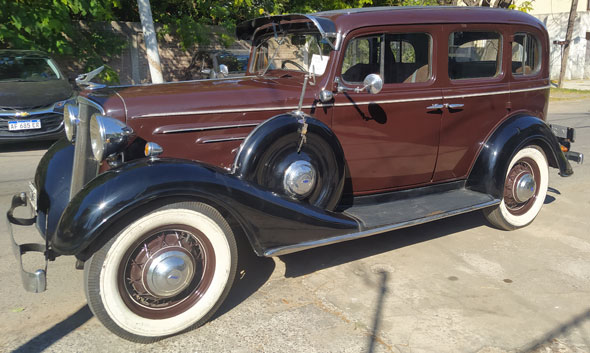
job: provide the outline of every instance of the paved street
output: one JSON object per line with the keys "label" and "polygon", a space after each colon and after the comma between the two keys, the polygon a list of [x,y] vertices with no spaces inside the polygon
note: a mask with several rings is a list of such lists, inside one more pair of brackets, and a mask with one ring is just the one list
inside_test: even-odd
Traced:
{"label": "paved street", "polygon": [[[513,352],[590,352],[590,163],[589,159],[585,165],[573,165],[575,174],[568,178],[560,178],[554,168],[550,170],[550,189],[543,209],[531,226],[508,233],[489,227],[479,211],[412,228],[272,259],[258,258],[245,251],[240,261],[239,279],[219,313],[201,328],[149,345],[129,343],[112,334],[95,319],[86,305],[82,271],[74,270],[74,258],[59,258],[48,266],[48,291],[40,294],[27,293],[22,288],[4,223],[0,226],[0,351],[34,352],[44,350],[48,352],[331,352],[469,352],[490,353]],[[13,194],[25,188],[48,144],[36,144],[31,147],[0,145],[0,214],[3,218]],[[550,121],[577,128],[578,140],[574,149],[590,157],[590,101],[554,101],[550,105]],[[33,259],[27,266],[37,266],[41,259]],[[27,236],[37,239],[32,229]]]}

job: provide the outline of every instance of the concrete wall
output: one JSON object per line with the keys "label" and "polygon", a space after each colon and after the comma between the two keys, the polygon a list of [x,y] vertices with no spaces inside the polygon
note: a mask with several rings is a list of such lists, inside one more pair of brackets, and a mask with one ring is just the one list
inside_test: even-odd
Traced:
{"label": "concrete wall", "polygon": [[[565,12],[569,13],[571,8],[572,0],[534,0],[532,3],[533,10],[530,13],[534,15],[541,14],[555,14]],[[588,11],[589,2],[590,0],[578,0],[578,6],[577,11],[579,12]],[[519,4],[523,3],[526,0],[517,0],[516,3]]]}
{"label": "concrete wall", "polygon": [[[590,32],[590,12],[578,12],[571,41],[565,80],[586,79],[590,79],[590,41],[586,39],[587,32]],[[552,43],[556,40],[565,40],[569,12],[546,14],[536,14],[535,17],[539,18],[545,25],[548,31],[550,38],[550,70],[552,79],[558,79],[561,66],[561,46]]]}

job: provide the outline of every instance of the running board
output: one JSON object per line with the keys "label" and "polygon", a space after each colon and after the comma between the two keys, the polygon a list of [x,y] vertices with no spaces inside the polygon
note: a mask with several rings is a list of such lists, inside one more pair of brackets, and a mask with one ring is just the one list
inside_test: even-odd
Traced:
{"label": "running board", "polygon": [[359,232],[352,233],[323,239],[272,248],[265,251],[263,255],[267,257],[283,255],[299,251],[350,240],[357,239],[433,221],[444,218],[500,204],[500,200],[494,198],[489,195],[462,188],[445,192],[426,195],[408,199],[402,199],[376,204],[353,206],[344,210],[343,214],[355,219],[359,224]]}

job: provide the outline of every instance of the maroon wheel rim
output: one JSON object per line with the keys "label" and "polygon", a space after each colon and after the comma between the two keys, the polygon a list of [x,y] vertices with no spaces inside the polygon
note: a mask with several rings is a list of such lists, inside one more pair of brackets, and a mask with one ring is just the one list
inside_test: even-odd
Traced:
{"label": "maroon wheel rim", "polygon": [[[511,168],[506,178],[503,197],[504,197],[504,202],[509,213],[517,216],[522,215],[529,211],[535,203],[538,197],[541,183],[541,174],[537,163],[532,159],[526,156],[525,158],[519,159]],[[524,173],[528,173],[532,174],[536,185],[534,195],[524,202],[518,202],[514,195],[515,191],[515,185],[518,180],[519,176]]]}
{"label": "maroon wheel rim", "polygon": [[[132,245],[124,255],[118,269],[117,285],[121,299],[130,310],[141,317],[152,319],[164,319],[176,316],[194,306],[208,289],[212,281],[215,267],[215,257],[212,245],[208,238],[201,232],[195,228],[184,225],[168,225],[147,232]],[[187,285],[177,294],[167,297],[161,297],[154,295],[147,284],[146,269],[154,257],[173,251],[180,253],[190,259],[193,271]]]}

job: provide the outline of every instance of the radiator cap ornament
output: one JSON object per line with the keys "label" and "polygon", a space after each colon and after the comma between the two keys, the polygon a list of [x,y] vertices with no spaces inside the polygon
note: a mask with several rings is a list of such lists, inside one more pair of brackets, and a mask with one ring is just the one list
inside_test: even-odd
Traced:
{"label": "radiator cap ornament", "polygon": [[78,75],[75,81],[78,87],[84,89],[93,90],[103,88],[108,86],[104,84],[95,83],[90,81],[104,70],[104,65],[96,69],[87,73],[82,74]]}

